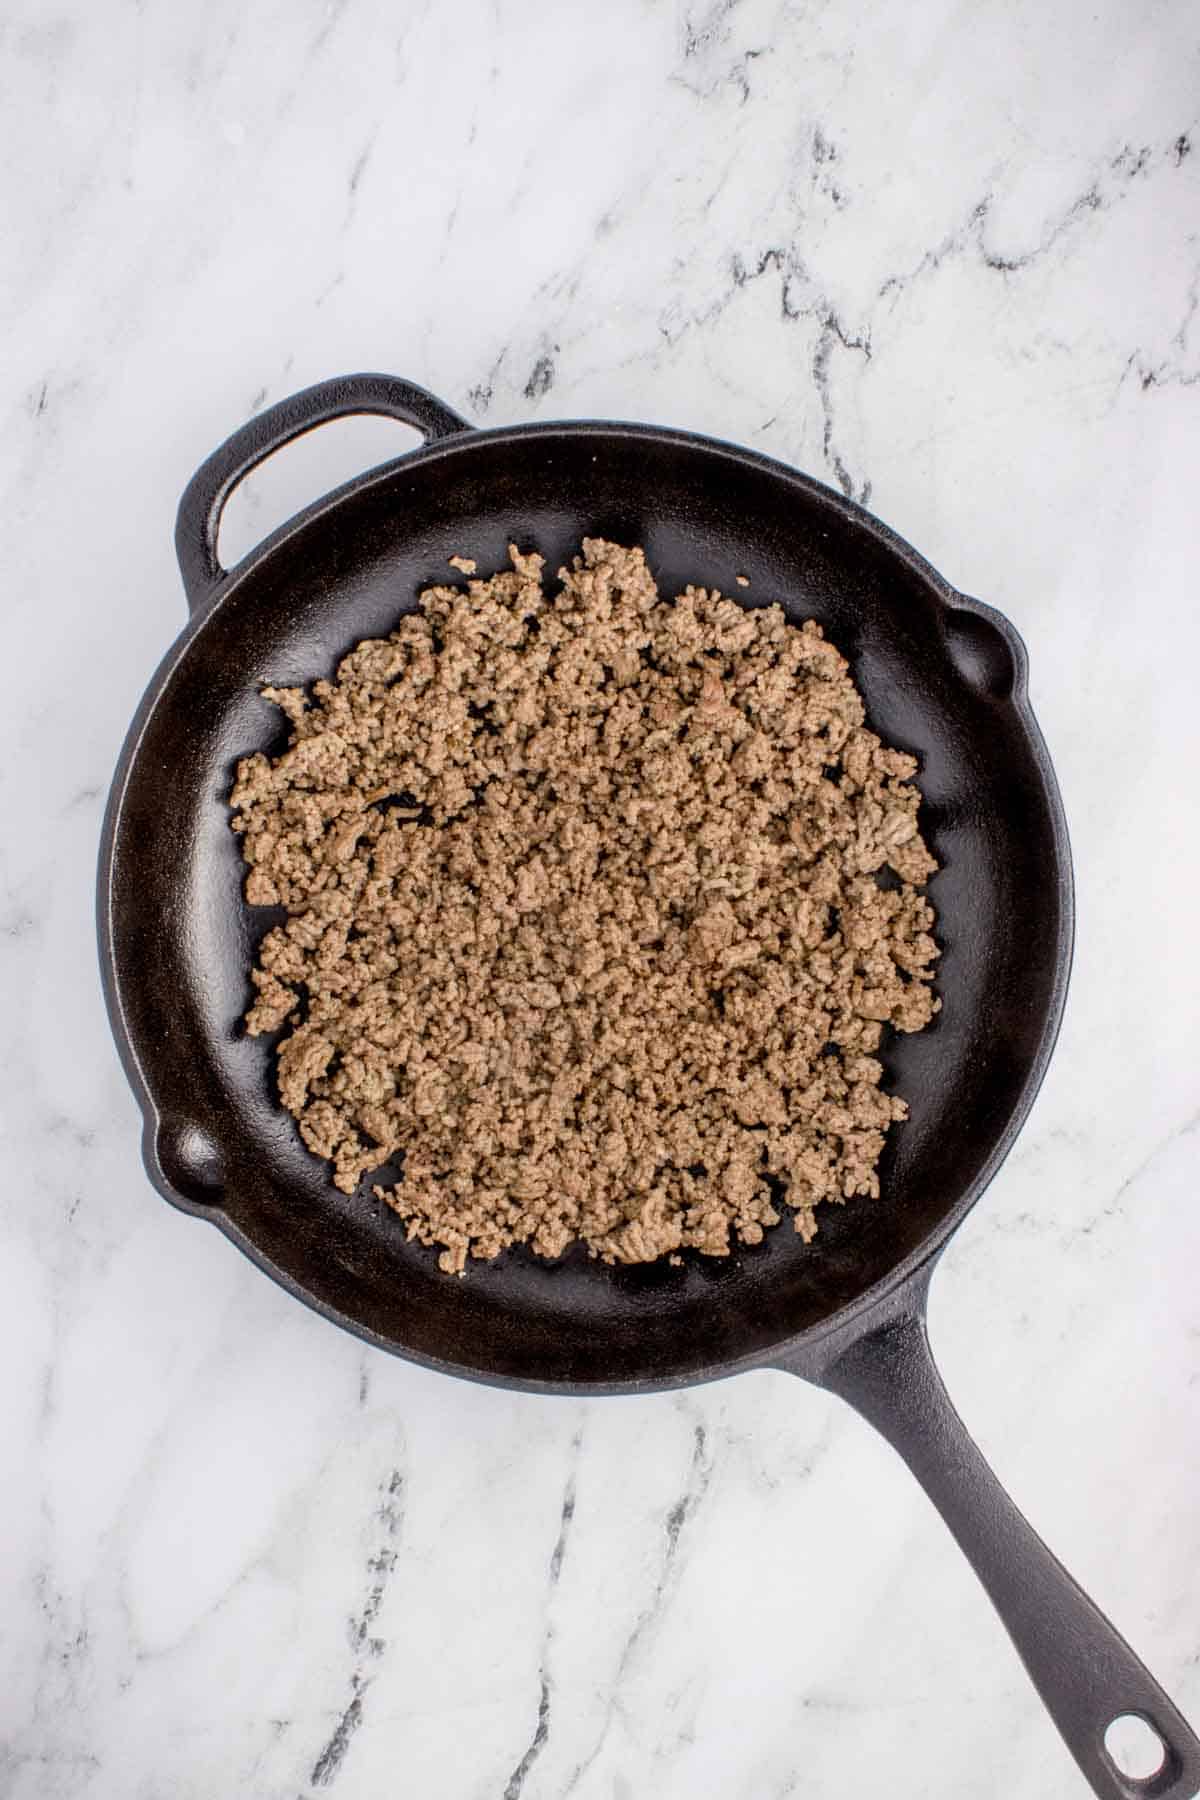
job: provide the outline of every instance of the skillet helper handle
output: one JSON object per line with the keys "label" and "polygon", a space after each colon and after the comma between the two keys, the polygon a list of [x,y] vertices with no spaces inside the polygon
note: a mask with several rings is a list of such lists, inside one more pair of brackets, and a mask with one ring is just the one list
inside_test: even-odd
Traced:
{"label": "skillet helper handle", "polygon": [[[1191,1800],[1200,1788],[1200,1741],[1133,1651],[1038,1537],[1000,1485],[960,1419],[944,1387],[929,1346],[923,1304],[849,1344],[821,1374],[821,1383],[847,1400],[899,1451],[944,1519],[981,1580],[1065,1742],[1100,1800]],[[1114,1719],[1131,1714],[1149,1724],[1162,1744],[1162,1762],[1155,1773],[1139,1780],[1121,1772],[1105,1748],[1105,1732]]]}
{"label": "skillet helper handle", "polygon": [[207,601],[228,572],[220,564],[217,547],[220,519],[227,500],[241,480],[276,450],[319,425],[343,417],[366,413],[393,418],[420,431],[426,443],[470,429],[469,423],[425,389],[403,379],[382,374],[366,373],[335,378],[316,384],[264,410],[232,434],[199,468],[184,491],[176,518],[176,550],[190,612],[194,612]]}

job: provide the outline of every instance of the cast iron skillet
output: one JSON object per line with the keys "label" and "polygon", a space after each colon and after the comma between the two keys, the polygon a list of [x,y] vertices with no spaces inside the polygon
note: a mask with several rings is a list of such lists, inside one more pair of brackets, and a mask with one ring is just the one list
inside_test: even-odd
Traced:
{"label": "cast iron skillet", "polygon": [[[1004,1159],[1041,1083],[1062,1013],[1073,937],[1068,839],[1051,764],[1027,702],[1024,646],[1001,614],[956,592],[898,536],[856,505],[766,456],[681,431],[591,421],[478,431],[424,390],[388,376],[362,375],[323,383],[269,409],[233,435],[199,470],[181,501],[176,542],[191,618],[154,678],[131,727],[111,791],[101,853],[98,924],[106,994],[117,1042],[144,1112],[146,1169],[164,1198],[213,1222],[288,1291],[371,1343],[444,1372],[513,1387],[572,1394],[643,1392],[698,1382],[761,1365],[786,1369],[839,1393],[882,1430],[909,1463],[975,1567],[1069,1747],[1099,1796],[1190,1796],[1200,1784],[1200,1743],[1166,1695],[1007,1499],[953,1410],[930,1356],[924,1321],[927,1286],[941,1249]],[[880,1166],[885,1199],[822,1209],[820,1236],[807,1248],[786,1224],[727,1260],[612,1270],[575,1252],[550,1265],[518,1250],[451,1281],[368,1194],[339,1195],[274,1098],[270,1046],[240,1033],[252,947],[276,916],[242,903],[240,856],[225,803],[236,758],[278,740],[278,716],[257,690],[324,674],[357,639],[386,632],[458,551],[500,567],[510,537],[541,549],[554,570],[587,533],[643,544],[664,591],[700,579],[755,604],[778,598],[796,621],[813,615],[850,659],[874,729],[920,756],[924,832],[943,866],[932,887],[943,950],[937,980],[944,1007],[931,1030],[886,1045],[888,1075],[912,1106]],[[215,549],[222,506],[237,483],[276,448],[324,421],[358,412],[391,415],[423,433],[423,447],[356,479],[289,521],[232,571],[222,569]],[[1126,1712],[1148,1720],[1164,1744],[1159,1773],[1140,1783],[1121,1774],[1103,1745],[1107,1725]]]}

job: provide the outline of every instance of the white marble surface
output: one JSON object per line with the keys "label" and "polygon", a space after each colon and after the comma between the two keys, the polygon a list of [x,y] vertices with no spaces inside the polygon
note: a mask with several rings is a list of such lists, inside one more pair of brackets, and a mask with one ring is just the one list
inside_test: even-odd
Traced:
{"label": "white marble surface", "polygon": [[[670,1397],[571,1404],[460,1386],[365,1350],[272,1289],[218,1234],[162,1205],[140,1171],[137,1115],[111,1046],[96,978],[91,886],[102,799],[128,715],[183,611],[170,540],[176,496],[198,460],[253,408],[323,375],[372,365],[418,378],[481,421],[604,414],[667,421],[750,442],[863,496],[955,582],[1006,609],[1029,641],[1034,699],[1060,771],[1076,852],[1081,919],[1073,990],[1057,1059],[1018,1149],[943,1261],[930,1327],[951,1391],[1014,1495],[1194,1719],[1200,1717],[1200,1323],[1195,919],[1200,415],[1200,57],[1187,0],[871,4],[730,0],[710,6],[615,0],[603,9],[506,0],[483,4],[11,0],[2,17],[0,451],[7,676],[0,715],[3,1206],[0,1210],[0,1793],[15,1800],[312,1800],[399,1793],[429,1800],[777,1800],[873,1793],[894,1800],[1060,1800],[1086,1791],[968,1570],[899,1462],[839,1403],[771,1373]],[[297,504],[404,440],[382,423],[333,428],[283,457],[230,508],[228,556]]]}

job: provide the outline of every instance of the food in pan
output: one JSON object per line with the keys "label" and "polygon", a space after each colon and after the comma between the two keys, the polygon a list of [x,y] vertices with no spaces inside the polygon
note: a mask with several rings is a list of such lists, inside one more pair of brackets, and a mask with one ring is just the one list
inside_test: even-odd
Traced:
{"label": "food in pan", "polygon": [[388,638],[357,644],[328,681],[263,691],[290,722],[287,749],[243,758],[231,796],[252,905],[287,909],[256,955],[248,1032],[275,1033],[279,1096],[347,1194],[369,1170],[391,1169],[379,1193],[450,1273],[518,1242],[554,1258],[576,1239],[609,1262],[641,1263],[688,1248],[716,1257],[755,1242],[788,1211],[806,1242],[817,1230],[817,1204],[879,1193],[877,1162],[905,1101],[882,1087],[883,1028],[919,1032],[935,1015],[933,913],[922,887],[937,867],[919,832],[915,760],[872,734],[846,662],[813,621],[794,627],[776,604],[751,609],[702,586],[662,598],[641,550],[590,538],[548,593],[541,556],[511,548],[510,570],[426,590]]}

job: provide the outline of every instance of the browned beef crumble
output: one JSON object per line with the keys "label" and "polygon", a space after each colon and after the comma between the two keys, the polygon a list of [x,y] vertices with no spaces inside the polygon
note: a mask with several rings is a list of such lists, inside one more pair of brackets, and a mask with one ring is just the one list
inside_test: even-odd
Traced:
{"label": "browned beef crumble", "polygon": [[313,1154],[329,1160],[340,1189],[403,1153],[403,1178],[380,1194],[450,1273],[519,1241],[552,1258],[578,1238],[605,1261],[642,1262],[689,1247],[717,1256],[761,1239],[786,1204],[806,1241],[815,1233],[817,1203],[879,1193],[876,1163],[905,1102],[881,1088],[882,1027],[917,1032],[932,1019],[933,911],[920,889],[937,866],[917,830],[916,761],[873,735],[845,661],[813,622],[792,626],[777,605],[751,610],[701,586],[662,599],[640,550],[588,538],[552,596],[543,587],[543,558],[511,548],[511,570],[425,591],[387,639],[362,642],[314,689],[265,689],[291,722],[287,751],[243,759],[231,797],[247,867],[246,900],[288,910],[257,955],[250,1033],[289,1028],[277,1046],[279,1092]]}

